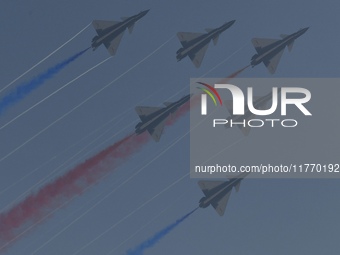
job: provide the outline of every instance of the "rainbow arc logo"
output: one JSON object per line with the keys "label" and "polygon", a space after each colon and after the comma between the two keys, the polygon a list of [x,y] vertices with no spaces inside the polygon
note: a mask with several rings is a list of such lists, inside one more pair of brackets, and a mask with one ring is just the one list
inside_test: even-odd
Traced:
{"label": "rainbow arc logo", "polygon": [[206,115],[207,113],[207,96],[208,94],[214,103],[216,107],[217,105],[216,97],[222,107],[222,101],[220,96],[216,89],[210,85],[202,82],[196,82],[198,83],[206,87],[207,88],[198,87],[196,87],[206,93],[201,95],[201,103],[202,101],[201,109],[201,113],[202,115]]}

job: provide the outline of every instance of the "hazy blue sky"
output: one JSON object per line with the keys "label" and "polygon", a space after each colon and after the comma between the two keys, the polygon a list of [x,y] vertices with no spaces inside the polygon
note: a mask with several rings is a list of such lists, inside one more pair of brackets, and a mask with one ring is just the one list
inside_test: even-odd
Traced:
{"label": "hazy blue sky", "polygon": [[[0,51],[0,87],[4,86],[58,47],[95,19],[116,20],[150,8],[149,13],[136,24],[132,34],[125,33],[116,56],[63,90],[21,118],[1,130],[0,158],[8,154],[57,119],[140,61],[166,41],[172,38],[164,47],[101,93],[8,157],[0,162],[0,192],[43,164],[34,174],[0,194],[0,208],[4,208],[25,191],[60,166],[53,179],[130,132],[139,121],[133,109],[136,105],[157,106],[175,94],[171,100],[177,100],[189,91],[190,78],[201,76],[237,51],[234,56],[206,77],[223,77],[248,64],[255,51],[250,41],[254,37],[279,38],[279,34],[289,34],[308,26],[309,30],[295,42],[292,52],[285,51],[275,74],[271,76],[263,64],[247,69],[239,77],[338,77],[340,36],[337,29],[340,19],[338,12],[340,4],[335,1],[226,1],[220,0],[150,1],[112,0],[84,1],[3,0],[0,5],[0,32],[2,36]],[[339,254],[338,236],[340,208],[338,196],[340,192],[339,180],[244,180],[240,192],[232,194],[224,217],[219,217],[211,207],[199,210],[146,254],[311,254]],[[67,205],[12,245],[5,254],[31,254],[44,244],[36,254],[73,254],[172,183],[189,172],[189,136],[185,137],[160,157],[160,152],[170,146],[175,139],[184,135],[189,129],[189,115],[165,130],[160,143],[150,142],[116,171]],[[80,254],[106,254],[117,247],[113,254],[124,254],[126,250],[133,247],[163,227],[196,207],[202,195],[196,180],[187,177],[87,247]],[[104,47],[99,47],[95,52],[89,51],[41,88],[1,116],[0,121],[1,126],[72,79],[109,56]],[[175,34],[180,31],[203,32],[205,28],[214,28],[234,19],[236,23],[221,35],[216,46],[211,43],[200,69],[196,69],[188,58],[177,63],[175,53],[181,46]],[[89,46],[96,31],[90,25],[84,32],[41,65],[14,84],[18,85],[56,63]],[[55,238],[45,243],[122,182],[155,157],[158,157],[139,174]],[[131,109],[126,114],[66,151],[67,148],[127,109]],[[79,151],[106,131],[104,135],[82,153],[71,159]],[[329,152],[325,144],[325,156],[336,161],[337,152]],[[129,238],[149,220],[149,225],[119,247],[122,242]],[[232,132],[236,136],[242,137],[242,133]],[[113,135],[122,130],[117,136],[108,140]]]}

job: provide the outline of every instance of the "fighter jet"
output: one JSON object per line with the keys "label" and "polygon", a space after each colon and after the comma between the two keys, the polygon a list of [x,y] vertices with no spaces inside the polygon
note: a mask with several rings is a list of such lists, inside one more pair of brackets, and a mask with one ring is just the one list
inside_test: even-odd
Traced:
{"label": "fighter jet", "polygon": [[[230,128],[230,125],[231,121],[235,123],[239,123],[244,121],[245,120],[247,121],[255,116],[249,109],[245,109],[245,111],[244,115],[233,115],[233,104],[232,100],[227,100],[229,101],[224,101],[225,105],[226,105],[227,109],[231,115],[231,116],[227,118],[228,123],[224,125],[226,128]],[[268,101],[272,100],[272,92],[271,92],[266,95],[261,97],[254,97],[254,100],[253,105],[255,109],[261,110],[265,110],[266,105]],[[250,126],[246,125],[244,126],[241,124],[237,124],[237,125],[240,129],[244,135],[248,135],[250,131]],[[278,95],[281,91],[281,88],[278,88]]]}
{"label": "fighter jet", "polygon": [[253,37],[252,42],[257,52],[251,59],[251,63],[252,67],[253,67],[263,62],[271,74],[274,74],[284,50],[287,45],[289,51],[291,51],[293,46],[294,41],[308,30],[308,27],[296,32],[290,35],[282,34],[281,37],[283,39],[276,39],[254,38]]}
{"label": "fighter jet", "polygon": [[232,191],[233,186],[238,193],[241,181],[250,173],[242,173],[235,178],[232,178],[227,181],[199,181],[198,184],[205,196],[199,200],[199,207],[204,208],[209,207],[207,206],[212,205],[219,215],[222,216],[224,215],[225,209]]}
{"label": "fighter jet", "polygon": [[149,133],[156,142],[158,142],[160,138],[163,131],[166,120],[170,117],[172,113],[176,112],[177,109],[184,104],[190,99],[191,95],[187,95],[182,98],[176,102],[170,103],[172,102],[166,102],[163,104],[167,107],[151,107],[137,106],[135,109],[141,120],[135,127],[135,133],[140,134],[144,132],[144,131],[148,131]]}
{"label": "fighter jet", "polygon": [[137,21],[147,14],[149,10],[147,10],[139,13],[139,14],[129,17],[122,17],[122,21],[115,21],[93,20],[92,24],[96,31],[98,35],[92,39],[92,47],[95,51],[101,44],[105,44],[104,45],[112,56],[115,55],[118,47],[118,46],[127,27],[131,34],[136,21]]}
{"label": "fighter jet", "polygon": [[226,23],[220,27],[213,29],[206,29],[207,33],[200,33],[182,32],[176,33],[183,47],[179,49],[176,53],[177,62],[181,60],[187,56],[189,56],[192,61],[197,68],[199,68],[201,64],[207,49],[210,41],[213,40],[215,46],[216,45],[220,34],[234,24],[235,20]]}

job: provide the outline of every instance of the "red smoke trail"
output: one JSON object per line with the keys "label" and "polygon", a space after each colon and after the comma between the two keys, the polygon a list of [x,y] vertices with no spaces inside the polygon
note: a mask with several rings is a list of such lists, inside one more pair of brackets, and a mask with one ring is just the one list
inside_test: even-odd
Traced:
{"label": "red smoke trail", "polygon": [[26,197],[23,201],[16,205],[6,212],[0,214],[0,251],[3,251],[4,247],[16,240],[25,228],[30,227],[35,224],[39,223],[49,216],[54,210],[63,205],[65,201],[83,193],[86,188],[100,180],[103,175],[108,172],[113,171],[130,156],[141,148],[142,145],[149,141],[149,134],[145,133],[140,135],[131,134],[105,149],[72,169],[57,179],[46,185],[36,192]]}
{"label": "red smoke trail", "polygon": [[220,81],[218,82],[221,83],[225,83],[229,81],[229,80],[234,78],[236,77],[242,72],[250,66],[251,65],[248,65],[238,70],[227,77],[223,79]]}
{"label": "red smoke trail", "polygon": [[[86,188],[100,180],[104,174],[114,170],[130,156],[141,148],[142,145],[149,141],[150,135],[146,133],[139,135],[131,134],[105,149],[96,155],[75,167],[57,179],[46,185],[36,192],[28,196],[21,202],[14,206],[9,210],[0,214],[0,251],[1,251],[25,232],[24,228],[29,228],[43,221],[68,200],[83,193]],[[189,101],[178,109],[166,123],[167,127],[171,125],[190,110],[190,103]],[[224,82],[235,77],[249,66],[246,66],[221,81]],[[198,105],[200,96],[193,96],[191,99],[191,105]]]}

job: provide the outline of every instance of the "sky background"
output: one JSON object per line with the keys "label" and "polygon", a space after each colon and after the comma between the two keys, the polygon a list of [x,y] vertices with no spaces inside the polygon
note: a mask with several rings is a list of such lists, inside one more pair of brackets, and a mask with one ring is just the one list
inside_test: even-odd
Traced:
{"label": "sky background", "polygon": [[[292,52],[285,51],[275,74],[271,75],[262,64],[244,71],[240,76],[248,78],[261,77],[338,77],[340,36],[336,29],[340,21],[338,13],[340,6],[336,1],[205,1],[192,0],[178,1],[87,1],[3,0],[0,5],[0,32],[2,36],[0,51],[0,83],[3,87],[65,42],[95,19],[119,21],[120,17],[133,15],[150,8],[149,13],[136,23],[132,35],[126,31],[115,56],[96,69],[84,76],[25,115],[1,130],[0,158],[2,158],[77,105],[129,69],[171,38],[165,46],[102,92],[5,159],[0,161],[0,210],[7,208],[20,195],[54,170],[59,169],[48,180],[52,180],[131,132],[139,120],[133,108],[138,105],[157,106],[168,100],[177,100],[189,92],[190,78],[201,77],[225,59],[231,58],[205,77],[225,77],[248,64],[255,51],[250,41],[254,37],[279,38],[280,33],[289,34],[301,28],[311,28],[295,42]],[[198,201],[203,195],[195,179],[185,178],[104,235],[103,233],[154,196],[189,172],[189,135],[172,146],[174,141],[189,130],[189,114],[166,129],[159,143],[151,141],[117,170],[65,206],[10,246],[5,255],[32,254],[41,247],[35,254],[74,254],[97,237],[103,235],[78,254],[123,254],[157,231],[198,206]],[[338,180],[272,180],[248,180],[242,182],[239,193],[232,192],[224,217],[219,217],[211,207],[199,210],[146,254],[323,254],[339,254],[338,236],[340,208],[339,201],[340,188]],[[0,116],[1,126],[77,76],[110,56],[102,45],[95,52],[89,51],[29,96]],[[188,58],[177,63],[175,53],[181,46],[175,34],[180,31],[203,32],[205,28],[215,28],[234,18],[237,22],[222,34],[216,47],[211,43],[200,68],[196,69]],[[49,67],[90,46],[95,31],[90,25],[85,31],[46,61],[14,84],[12,88],[42,72]],[[91,208],[101,198],[153,159],[142,172],[92,209],[86,215],[75,222],[79,215]],[[325,156],[334,155],[333,160],[337,160],[335,151],[329,152],[325,143]],[[112,122],[108,122],[127,109],[127,113]],[[41,167],[22,181],[17,180]],[[57,233],[74,221],[63,233]],[[133,234],[149,222],[137,235]],[[241,131],[232,135],[242,137]]]}

